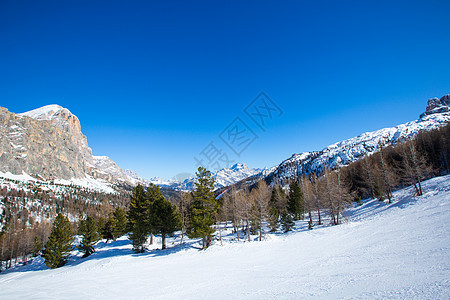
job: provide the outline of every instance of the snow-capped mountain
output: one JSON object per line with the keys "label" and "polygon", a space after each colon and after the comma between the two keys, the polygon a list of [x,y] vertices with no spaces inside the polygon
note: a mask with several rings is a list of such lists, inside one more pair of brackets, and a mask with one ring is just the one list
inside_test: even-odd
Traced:
{"label": "snow-capped mountain", "polygon": [[[54,180],[58,179],[74,182],[84,182],[84,178],[105,180],[111,184],[120,184],[135,185],[139,183],[146,185],[150,183],[179,190],[191,190],[194,186],[195,178],[191,177],[184,180],[177,179],[165,180],[157,177],[146,180],[131,170],[124,170],[107,156],[93,156],[91,150],[88,145],[86,137],[82,134],[80,120],[68,110],[58,105],[48,105],[25,113],[15,114],[4,108],[0,109],[0,172],[20,175],[25,174],[44,180]],[[439,99],[435,98],[428,100],[426,111],[417,120],[393,127],[365,133],[353,138],[333,144],[320,151],[312,151],[293,155],[276,166],[269,169],[250,169],[246,164],[235,164],[231,168],[227,168],[211,173],[215,180],[215,187],[219,188],[231,185],[247,178],[291,178],[298,173],[302,174],[321,171],[326,167],[333,168],[346,165],[379,150],[381,145],[395,144],[397,141],[414,136],[421,130],[431,130],[444,125],[450,121],[450,94]]]}
{"label": "snow-capped mountain", "polygon": [[285,160],[271,171],[265,174],[260,174],[259,177],[268,177],[281,179],[288,178],[293,178],[298,174],[308,174],[314,172],[320,172],[326,167],[333,169],[339,166],[345,166],[363,157],[374,153],[380,150],[380,146],[394,144],[404,139],[413,137],[423,130],[428,131],[438,128],[450,122],[450,95],[446,95],[441,98],[433,98],[428,101],[425,113],[421,114],[419,119],[390,128],[386,128],[371,132],[367,132],[353,138],[332,144],[320,151],[307,152],[296,154]]}
{"label": "snow-capped mountain", "polygon": [[248,177],[255,175],[261,172],[261,169],[250,169],[246,164],[242,163],[237,163],[230,168],[224,168],[212,174],[215,180],[215,186],[216,188],[230,185]]}
{"label": "snow-capped mountain", "polygon": [[[215,180],[214,186],[216,189],[228,186],[236,183],[240,181],[249,177],[254,176],[260,173],[262,169],[250,169],[246,164],[242,163],[235,163],[232,167],[228,168],[224,168],[217,171],[211,173],[211,177]],[[194,188],[196,180],[194,177],[191,177],[178,184],[172,184],[170,187],[177,189],[186,190],[191,190]]]}
{"label": "snow-capped mountain", "polygon": [[[0,108],[0,118],[3,122],[0,126],[0,170],[6,179],[14,174],[18,175],[27,174],[24,178],[31,178],[50,181],[61,180],[69,184],[82,185],[89,188],[93,187],[98,190],[102,191],[111,189],[108,185],[117,183],[136,184],[136,180],[129,177],[116,163],[106,156],[93,156],[92,151],[87,142],[87,138],[82,134],[80,120],[67,109],[58,105],[48,105],[25,113],[15,114],[4,108]],[[103,189],[94,187],[103,186]],[[94,183],[98,179],[98,184]]]}

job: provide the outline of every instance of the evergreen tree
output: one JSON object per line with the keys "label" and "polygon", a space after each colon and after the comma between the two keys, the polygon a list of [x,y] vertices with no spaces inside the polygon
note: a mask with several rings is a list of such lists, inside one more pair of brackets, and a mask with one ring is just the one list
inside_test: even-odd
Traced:
{"label": "evergreen tree", "polygon": [[63,266],[66,262],[69,255],[72,249],[73,237],[73,232],[72,227],[67,217],[63,216],[60,211],[55,219],[52,230],[47,243],[45,249],[44,257],[46,265],[51,268],[57,268]]}
{"label": "evergreen tree", "polygon": [[285,233],[292,230],[293,229],[295,224],[290,213],[286,212],[283,212],[281,215],[280,224],[281,222],[281,228]]}
{"label": "evergreen tree", "polygon": [[195,184],[195,189],[193,192],[193,202],[191,206],[190,217],[190,222],[187,233],[190,238],[202,238],[202,249],[209,247],[214,231],[212,227],[214,223],[214,216],[218,209],[218,205],[214,196],[213,190],[214,186],[214,178],[211,177],[211,172],[200,166],[196,174],[197,178],[197,182]]}
{"label": "evergreen tree", "polygon": [[174,231],[181,229],[182,225],[182,221],[181,216],[176,207],[163,196],[158,186],[149,187],[151,197],[153,197],[151,206],[150,215],[151,224],[152,232],[156,234],[161,234],[162,240],[162,250],[166,249],[166,234],[173,234]]}
{"label": "evergreen tree", "polygon": [[97,223],[98,225],[97,226],[99,230],[101,233],[101,237],[104,239],[106,239],[106,243],[110,242],[108,241],[110,240],[114,240],[113,231],[113,214],[110,212],[108,216],[108,219],[106,220],[103,218],[99,218]]}
{"label": "evergreen tree", "polygon": [[290,191],[289,193],[287,207],[287,211],[293,216],[294,220],[298,220],[303,218],[304,210],[304,198],[299,183],[296,181],[292,181],[289,186]]}
{"label": "evergreen tree", "polygon": [[275,232],[277,229],[279,225],[279,221],[280,211],[279,212],[280,198],[279,189],[275,185],[272,190],[271,197],[269,203],[269,208],[268,219],[269,225],[271,229],[271,232]]}
{"label": "evergreen tree", "polygon": [[36,236],[34,237],[33,252],[32,254],[34,257],[39,255],[42,250],[42,243],[40,238],[38,237],[40,236]]}
{"label": "evergreen tree", "polygon": [[81,245],[77,246],[77,249],[84,253],[83,257],[86,257],[90,255],[95,252],[93,245],[100,239],[100,235],[98,231],[97,225],[95,221],[92,217],[88,216],[84,219],[80,220],[78,230],[78,232],[82,237]]}
{"label": "evergreen tree", "polygon": [[111,222],[111,231],[112,237],[114,240],[121,236],[125,234],[126,232],[127,219],[125,211],[121,208],[117,207],[114,212],[113,215]]}
{"label": "evergreen tree", "polygon": [[129,237],[131,239],[133,246],[133,250],[137,253],[144,252],[144,244],[150,231],[149,220],[148,216],[149,214],[149,202],[146,194],[142,185],[139,185],[134,188],[133,193],[131,197],[131,201],[129,205],[128,216],[127,231],[130,232]]}

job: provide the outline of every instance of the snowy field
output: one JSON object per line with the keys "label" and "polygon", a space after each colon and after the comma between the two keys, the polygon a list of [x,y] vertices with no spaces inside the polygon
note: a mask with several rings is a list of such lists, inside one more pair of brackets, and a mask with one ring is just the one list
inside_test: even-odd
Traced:
{"label": "snowy field", "polygon": [[179,239],[170,239],[168,250],[163,251],[154,249],[142,254],[133,254],[128,240],[124,238],[108,245],[101,241],[97,246],[97,252],[85,260],[78,255],[73,256],[67,265],[59,269],[47,270],[40,259],[26,266],[16,268],[0,275],[0,298],[5,299],[135,299],[241,299],[377,299],[381,298],[398,299],[450,299],[450,175],[430,180],[424,184],[425,192],[423,197],[411,198],[412,189],[408,188],[395,193],[394,203],[390,204],[369,200],[359,207],[351,208],[346,211],[347,222],[339,226],[326,226],[307,231],[305,222],[299,222],[296,231],[286,234],[269,234],[263,242],[234,242],[224,233],[226,240],[222,247],[219,241],[205,251],[199,251],[194,240],[181,245]]}

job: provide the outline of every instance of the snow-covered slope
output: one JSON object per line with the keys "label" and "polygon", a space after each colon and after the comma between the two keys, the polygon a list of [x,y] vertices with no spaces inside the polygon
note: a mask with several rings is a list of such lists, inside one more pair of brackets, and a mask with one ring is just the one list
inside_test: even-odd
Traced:
{"label": "snow-covered slope", "polygon": [[294,155],[284,161],[274,169],[272,173],[263,176],[273,176],[279,178],[292,178],[297,174],[306,174],[314,172],[321,172],[325,167],[332,168],[339,166],[345,166],[365,156],[377,152],[380,148],[380,144],[383,146],[396,143],[401,140],[415,136],[422,130],[429,131],[440,127],[450,122],[450,114],[449,110],[450,100],[450,95],[446,95],[440,99],[434,98],[429,100],[426,112],[417,120],[413,121],[390,128],[386,128],[371,132],[364,133],[356,137],[333,144],[320,151],[306,152]]}
{"label": "snow-covered slope", "polygon": [[65,179],[59,179],[47,180],[38,176],[31,176],[24,172],[21,174],[13,174],[9,172],[4,173],[0,171],[0,188],[6,188],[10,190],[37,191],[50,191],[57,195],[63,195],[72,192],[72,187],[75,186],[85,189],[89,191],[111,194],[118,193],[114,188],[114,185],[104,180],[92,177],[88,175],[82,178],[73,178],[69,180]]}
{"label": "snow-covered slope", "polygon": [[61,269],[47,270],[41,259],[36,259],[32,264],[9,271],[0,275],[1,298],[10,299],[46,299],[50,298],[73,299],[89,298],[104,299],[127,299],[134,298],[157,299],[384,299],[450,299],[450,227],[448,223],[450,216],[450,175],[432,179],[424,183],[425,195],[412,199],[412,189],[408,188],[394,193],[394,202],[390,204],[373,200],[366,200],[363,205],[348,209],[346,215],[348,222],[338,226],[317,228],[308,232],[306,221],[300,221],[295,232],[287,234],[270,234],[264,242],[244,242],[228,241],[222,246],[217,242],[206,251],[198,251],[196,240],[180,245],[180,238],[170,239],[168,250],[154,250],[141,254],[133,254],[129,240],[122,238],[108,245],[101,241],[96,247],[98,251],[88,258],[81,259],[79,254]]}
{"label": "snow-covered slope", "polygon": [[262,171],[259,169],[251,169],[245,164],[241,163],[237,163],[230,168],[225,168],[218,171],[213,174],[215,181],[216,187],[223,187],[237,182],[248,177],[255,175]]}

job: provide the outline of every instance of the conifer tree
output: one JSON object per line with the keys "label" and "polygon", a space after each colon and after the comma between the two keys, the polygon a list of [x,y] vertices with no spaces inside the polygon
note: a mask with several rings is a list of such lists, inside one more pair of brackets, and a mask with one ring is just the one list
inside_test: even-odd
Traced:
{"label": "conifer tree", "polygon": [[303,218],[304,208],[304,203],[303,194],[300,187],[299,183],[296,181],[292,181],[289,186],[290,190],[288,198],[287,209],[288,212],[293,215],[294,220],[298,220]]}
{"label": "conifer tree", "polygon": [[271,193],[271,197],[269,201],[269,208],[268,219],[269,225],[271,229],[271,232],[275,232],[277,230],[279,223],[280,212],[278,206],[279,208],[280,198],[279,191],[277,187],[278,186],[274,186]]}
{"label": "conifer tree", "polygon": [[292,230],[293,229],[295,224],[290,213],[286,212],[282,212],[281,214],[280,225],[281,223],[281,228],[285,233]]}
{"label": "conifer tree", "polygon": [[181,216],[176,207],[176,206],[169,202],[162,194],[158,186],[153,186],[153,185],[149,187],[151,197],[153,197],[150,211],[151,228],[153,233],[157,234],[161,234],[162,240],[162,250],[166,249],[166,234],[173,234],[174,231],[181,229],[182,225],[182,221]]}
{"label": "conifer tree", "polygon": [[128,216],[127,231],[130,232],[129,237],[131,239],[133,246],[133,250],[137,253],[144,252],[144,243],[146,242],[149,231],[148,217],[149,211],[149,202],[146,194],[142,185],[139,185],[134,188],[133,193],[131,197],[131,201],[129,205]]}
{"label": "conifer tree", "polygon": [[110,242],[108,241],[110,240],[114,240],[113,231],[113,227],[112,229],[113,223],[113,214],[110,212],[108,216],[108,219],[106,220],[103,218],[102,217],[98,219],[97,224],[97,226],[100,232],[103,239],[106,239],[106,243]]}
{"label": "conifer tree", "polygon": [[56,216],[53,226],[52,230],[45,248],[44,259],[45,257],[45,264],[50,268],[57,268],[63,266],[66,262],[69,255],[72,249],[73,237],[73,232],[72,227],[67,217],[63,216],[61,212]]}
{"label": "conifer tree", "polygon": [[202,249],[209,247],[214,231],[212,227],[214,223],[214,216],[218,209],[218,205],[213,193],[214,183],[214,178],[211,177],[211,172],[200,166],[196,174],[197,178],[197,182],[195,184],[195,189],[193,192],[193,202],[191,206],[190,222],[187,233],[190,238],[202,238]]}
{"label": "conifer tree", "polygon": [[84,253],[83,257],[86,257],[90,255],[95,252],[93,245],[100,239],[100,235],[95,221],[92,217],[88,216],[84,219],[80,220],[78,228],[78,232],[82,237],[81,245],[77,246],[77,249]]}
{"label": "conifer tree", "polygon": [[40,236],[36,236],[34,237],[33,252],[32,254],[34,257],[39,255],[42,250],[42,243],[40,238],[38,237]]}
{"label": "conifer tree", "polygon": [[114,210],[113,216],[111,222],[111,233],[113,240],[114,240],[121,236],[125,234],[126,232],[127,219],[125,211],[122,208],[118,207]]}

